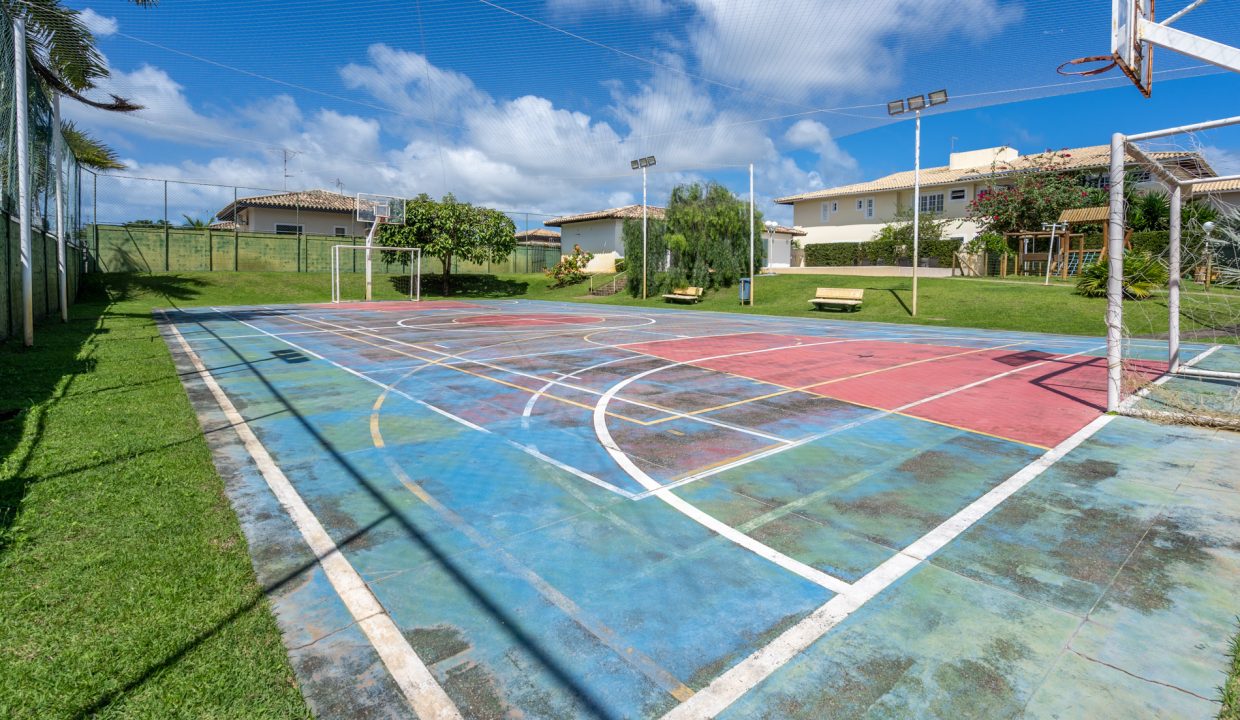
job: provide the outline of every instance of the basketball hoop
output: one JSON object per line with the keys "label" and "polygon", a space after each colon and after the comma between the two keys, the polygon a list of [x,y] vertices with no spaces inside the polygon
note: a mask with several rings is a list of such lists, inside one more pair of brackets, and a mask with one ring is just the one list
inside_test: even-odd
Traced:
{"label": "basketball hoop", "polygon": [[[1057,67],[1057,73],[1064,76],[1075,76],[1082,77],[1099,75],[1114,69],[1118,63],[1117,58],[1112,55],[1099,55],[1078,58],[1063,63]],[[1086,65],[1091,63],[1106,63],[1102,66],[1080,70],[1074,70],[1066,69],[1071,66]]]}

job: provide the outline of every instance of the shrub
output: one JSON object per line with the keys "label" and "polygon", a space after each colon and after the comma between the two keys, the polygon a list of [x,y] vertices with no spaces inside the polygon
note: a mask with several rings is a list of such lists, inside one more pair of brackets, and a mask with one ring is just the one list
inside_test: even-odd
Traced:
{"label": "shrub", "polygon": [[621,257],[616,259],[614,266],[617,273],[625,272],[626,264],[625,259]]}
{"label": "shrub", "polygon": [[859,263],[861,243],[851,242],[841,243],[822,243],[810,244],[805,247],[805,262],[806,266],[822,267],[851,266]]}
{"label": "shrub", "polygon": [[555,281],[549,287],[556,288],[563,287],[580,283],[586,280],[587,276],[585,269],[588,264],[593,258],[593,254],[585,252],[578,245],[574,245],[573,253],[564,257],[554,266],[545,270],[545,274]]}
{"label": "shrub", "polygon": [[[1123,289],[1126,299],[1143,300],[1149,298],[1155,289],[1165,286],[1170,278],[1167,269],[1158,259],[1148,252],[1133,252],[1125,254],[1123,266]],[[1109,278],[1109,262],[1104,261],[1091,264],[1083,268],[1077,283],[1077,292],[1087,297],[1105,297],[1107,292],[1107,282]]]}

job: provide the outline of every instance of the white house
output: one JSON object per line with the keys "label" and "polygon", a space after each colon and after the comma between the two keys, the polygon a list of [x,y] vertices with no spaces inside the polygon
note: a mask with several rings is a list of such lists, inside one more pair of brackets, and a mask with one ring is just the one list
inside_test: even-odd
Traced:
{"label": "white house", "polygon": [[[642,216],[642,205],[629,205],[621,207],[559,217],[543,222],[547,227],[559,227],[561,231],[561,244],[566,252],[571,250],[574,245],[579,245],[585,251],[596,255],[613,254],[623,258],[624,250],[622,233],[624,222],[630,219],[640,220]],[[648,220],[663,219],[665,215],[664,208],[647,205],[647,216]]]}
{"label": "white house", "polygon": [[356,197],[325,190],[307,190],[241,198],[226,206],[216,214],[217,222],[214,226],[253,232],[267,232],[281,234],[310,234],[344,236],[365,236],[370,228],[369,224],[356,222]]}
{"label": "white house", "polygon": [[777,225],[764,231],[762,239],[767,242],[767,267],[776,268],[785,268],[792,266],[792,250],[797,241],[808,233],[803,229],[798,227],[788,227]]}
{"label": "white house", "polygon": [[[805,230],[804,244],[868,241],[901,210],[913,208],[914,171],[907,170],[870,181],[778,198],[774,202],[793,206],[794,225]],[[967,242],[979,233],[977,224],[967,219],[969,206],[979,192],[989,187],[1004,187],[1005,178],[1031,169],[1052,159],[1050,154],[1022,156],[1012,147],[998,147],[972,151],[951,153],[948,166],[930,167],[921,169],[920,209],[950,221],[946,235]],[[1101,145],[1054,152],[1054,167],[1080,172],[1082,184],[1091,187],[1109,186],[1109,145]],[[1200,154],[1189,152],[1157,152],[1150,155],[1180,177],[1211,177],[1217,175]],[[1219,187],[1199,186],[1197,194],[1208,192],[1225,193],[1228,188],[1216,183]]]}

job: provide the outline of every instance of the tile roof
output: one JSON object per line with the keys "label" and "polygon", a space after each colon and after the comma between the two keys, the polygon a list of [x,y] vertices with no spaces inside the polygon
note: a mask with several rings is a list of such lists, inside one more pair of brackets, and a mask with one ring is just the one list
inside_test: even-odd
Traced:
{"label": "tile roof", "polygon": [[[988,177],[1006,175],[1031,169],[1041,160],[1048,158],[1050,153],[1019,156],[1014,162],[1000,161],[992,165],[953,169],[949,166],[921,168],[921,187],[925,187],[983,180]],[[914,171],[908,170],[891,174],[875,180],[777,198],[775,202],[781,204],[866,193],[910,189],[914,188]],[[1109,166],[1110,152],[1109,144],[1056,151],[1061,159],[1055,162],[1056,167],[1067,170],[1079,170]],[[1176,175],[1210,175],[1214,172],[1199,154],[1190,152],[1150,152],[1149,156],[1166,163]]]}
{"label": "tile roof", "polygon": [[775,233],[787,234],[795,236],[802,236],[807,235],[807,231],[798,227],[789,227],[778,225],[774,229]]}
{"label": "tile roof", "polygon": [[[236,208],[256,207],[282,209],[294,209],[354,214],[356,210],[356,197],[326,190],[306,190],[240,198],[235,202]],[[231,220],[234,212],[234,203],[230,203],[217,214],[218,218]]]}
{"label": "tile roof", "polygon": [[1199,183],[1192,186],[1192,195],[1198,195],[1226,192],[1240,192],[1240,180],[1233,179],[1214,182]]}
{"label": "tile roof", "polygon": [[[642,219],[642,205],[629,205],[620,207],[572,215],[561,216],[544,222],[545,227],[558,227],[572,223],[606,219]],[[665,211],[662,207],[647,205],[647,215],[649,219],[663,219]]]}
{"label": "tile roof", "polygon": [[534,229],[516,232],[515,235],[518,240],[554,240],[558,242],[560,239],[560,234],[554,231],[543,228]]}

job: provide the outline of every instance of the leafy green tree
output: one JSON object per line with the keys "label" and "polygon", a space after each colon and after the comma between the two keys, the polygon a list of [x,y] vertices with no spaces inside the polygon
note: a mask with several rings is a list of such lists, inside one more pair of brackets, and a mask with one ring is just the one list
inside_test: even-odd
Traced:
{"label": "leafy green tree", "polygon": [[[727,287],[748,274],[751,231],[748,202],[721,185],[712,182],[704,185],[698,183],[679,185],[671,192],[664,220],[649,222],[647,244],[650,254],[648,272],[654,279],[649,294],[664,292],[672,287],[691,285],[707,288]],[[633,273],[640,273],[642,264],[641,220],[628,220],[624,227],[625,257]],[[760,268],[764,262],[762,213],[755,213],[753,224],[755,268]],[[628,285],[631,295],[641,296],[640,275],[635,275]]]}
{"label": "leafy green tree", "polygon": [[208,227],[208,222],[200,218],[191,217],[187,214],[181,214],[184,221],[183,227],[198,229],[202,229]]}
{"label": "leafy green tree", "polygon": [[[437,202],[424,193],[406,203],[404,225],[385,225],[376,240],[379,244],[391,247],[418,247],[426,255],[438,258],[442,265],[442,289],[445,296],[451,294],[451,264],[454,259],[477,263],[498,262],[506,259],[516,248],[515,226],[511,219],[500,211],[460,202],[450,193]],[[398,253],[384,253],[385,262],[396,262]]]}
{"label": "leafy green tree", "polygon": [[[879,230],[865,249],[872,257],[883,258],[892,258],[911,257],[913,248],[913,212],[911,208],[896,212],[896,216]],[[943,240],[949,221],[941,219],[933,213],[920,213],[918,221],[919,230],[918,241],[920,246]]]}

